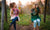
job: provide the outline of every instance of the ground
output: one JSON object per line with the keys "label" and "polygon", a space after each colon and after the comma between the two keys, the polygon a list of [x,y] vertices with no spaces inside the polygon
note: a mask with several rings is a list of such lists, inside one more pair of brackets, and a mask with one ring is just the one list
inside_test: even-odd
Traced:
{"label": "ground", "polygon": [[[16,30],[33,30],[32,26],[31,25],[27,26],[20,26],[16,24]],[[14,30],[13,25],[12,26],[10,29],[10,30]]]}
{"label": "ground", "polygon": [[[20,17],[21,21],[16,23],[16,29],[19,30],[33,30],[31,23],[30,15],[20,15]],[[42,30],[50,30],[50,15],[46,15],[46,22],[44,23],[43,17],[45,16],[41,15],[41,21],[39,29]],[[4,26],[5,26],[4,29],[5,30],[7,30],[9,27],[9,23],[5,23]],[[10,30],[14,30],[13,25],[12,26],[10,29]],[[10,20],[9,22],[11,22]],[[7,24],[7,25],[6,26],[6,24]],[[6,29],[6,28],[7,28],[7,29]]]}

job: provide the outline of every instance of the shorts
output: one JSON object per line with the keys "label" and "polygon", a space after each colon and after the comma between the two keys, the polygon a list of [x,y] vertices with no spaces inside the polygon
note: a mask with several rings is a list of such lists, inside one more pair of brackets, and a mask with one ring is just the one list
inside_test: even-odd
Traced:
{"label": "shorts", "polygon": [[40,19],[37,19],[33,21],[33,27],[36,28],[36,25],[40,26]]}

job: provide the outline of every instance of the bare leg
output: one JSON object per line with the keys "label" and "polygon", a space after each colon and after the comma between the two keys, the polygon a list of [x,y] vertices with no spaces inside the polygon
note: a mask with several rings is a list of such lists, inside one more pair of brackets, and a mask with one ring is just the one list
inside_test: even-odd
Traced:
{"label": "bare leg", "polygon": [[[33,27],[33,30],[35,30],[37,29]],[[33,24],[35,23],[32,23],[32,26],[35,26]]]}
{"label": "bare leg", "polygon": [[39,26],[37,26],[37,30],[39,30]]}
{"label": "bare leg", "polygon": [[33,30],[37,29],[35,28],[33,28]]}
{"label": "bare leg", "polygon": [[[33,21],[31,24],[33,28]],[[32,29],[34,30],[34,28]]]}
{"label": "bare leg", "polygon": [[37,24],[38,22],[37,29],[38,30],[39,30],[40,23],[40,19],[37,19]]}
{"label": "bare leg", "polygon": [[33,26],[34,28],[34,30],[36,30],[36,23],[37,23],[35,19]]}
{"label": "bare leg", "polygon": [[32,26],[33,28],[33,23],[31,24]]}

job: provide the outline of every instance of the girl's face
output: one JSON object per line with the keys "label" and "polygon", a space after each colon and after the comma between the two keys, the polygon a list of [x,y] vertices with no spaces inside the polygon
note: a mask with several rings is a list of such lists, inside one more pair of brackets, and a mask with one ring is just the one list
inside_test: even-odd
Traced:
{"label": "girl's face", "polygon": [[16,6],[18,5],[14,4],[14,8],[18,7]]}
{"label": "girl's face", "polygon": [[35,5],[33,5],[33,8],[35,8]]}
{"label": "girl's face", "polygon": [[38,5],[35,6],[38,7]]}

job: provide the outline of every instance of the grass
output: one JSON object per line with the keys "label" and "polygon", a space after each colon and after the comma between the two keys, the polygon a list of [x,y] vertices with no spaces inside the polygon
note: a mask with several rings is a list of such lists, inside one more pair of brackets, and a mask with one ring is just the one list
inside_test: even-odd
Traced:
{"label": "grass", "polygon": [[0,30],[1,30],[1,22],[0,24]]}
{"label": "grass", "polygon": [[4,22],[4,30],[8,30],[9,28],[9,23]]}
{"label": "grass", "polygon": [[46,23],[41,22],[40,30],[50,30],[50,21],[46,21]]}
{"label": "grass", "polygon": [[[21,25],[24,26],[22,25],[27,26],[31,24],[31,22],[30,15],[23,14],[25,15],[21,14],[23,15],[18,15],[20,16],[20,20],[22,21],[18,22],[17,23],[17,24]],[[50,15],[47,15],[45,24],[43,21],[43,15],[41,15],[41,24],[39,29],[42,30],[50,30],[50,18],[49,20],[50,16]],[[8,30],[6,29],[8,29],[9,25],[9,23],[5,23],[4,25],[4,29]],[[6,28],[6,27],[7,27],[7,28]]]}
{"label": "grass", "polygon": [[32,22],[29,21],[31,21],[31,17],[29,15],[23,14],[25,15],[19,15],[20,17],[20,22],[17,23],[20,25],[28,25]]}
{"label": "grass", "polygon": [[50,15],[46,15],[46,22],[44,24],[43,20],[43,16],[42,19],[40,27],[40,30],[50,30],[50,18],[49,20],[50,16]]}
{"label": "grass", "polygon": [[0,10],[0,30],[1,28],[1,8]]}
{"label": "grass", "polygon": [[[26,26],[27,26],[31,24],[31,19],[30,15],[26,14],[21,14],[19,15],[20,17],[20,21],[16,23],[19,25]],[[46,15],[47,17],[46,18],[46,22],[44,24],[43,20],[44,22],[43,17],[45,16],[41,15],[41,24],[39,29],[42,30],[50,30],[50,15]],[[8,20],[8,22],[7,24],[4,20],[4,30],[8,30],[9,26],[9,23],[13,21],[9,21],[10,19],[10,10],[7,10],[7,14],[8,18],[7,16]],[[0,24],[1,24],[1,23],[0,22]]]}

